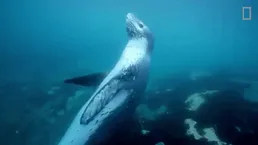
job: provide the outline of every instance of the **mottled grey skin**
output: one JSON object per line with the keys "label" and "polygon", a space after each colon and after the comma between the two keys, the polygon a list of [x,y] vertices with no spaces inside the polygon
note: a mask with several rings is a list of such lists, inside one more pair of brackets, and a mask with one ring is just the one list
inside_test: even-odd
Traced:
{"label": "mottled grey skin", "polygon": [[115,66],[101,83],[91,97],[82,107],[77,114],[59,143],[59,145],[91,145],[93,140],[98,139],[105,140],[106,134],[110,132],[113,128],[117,127],[117,123],[126,118],[125,116],[130,115],[138,103],[139,98],[145,91],[147,84],[151,57],[151,53],[153,49],[153,44],[154,42],[152,34],[147,26],[132,14],[128,12],[126,20],[126,28],[129,40],[119,60]]}

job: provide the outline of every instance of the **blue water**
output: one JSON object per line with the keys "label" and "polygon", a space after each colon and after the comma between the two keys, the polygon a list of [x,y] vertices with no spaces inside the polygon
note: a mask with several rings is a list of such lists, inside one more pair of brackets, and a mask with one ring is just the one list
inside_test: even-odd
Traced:
{"label": "blue water", "polygon": [[[190,67],[252,67],[257,68],[258,57],[257,42],[257,8],[257,1],[239,0],[232,0],[228,1],[218,0],[200,0],[196,1],[192,0],[184,0],[180,1],[176,0],[149,1],[145,0],[141,1],[121,1],[109,0],[104,2],[99,0],[72,1],[64,0],[47,0],[43,1],[27,0],[23,1],[13,0],[6,0],[1,7],[3,12],[2,27],[1,57],[0,66],[2,75],[0,79],[25,79],[35,79],[42,77],[49,79],[54,76],[59,79],[65,76],[78,71],[100,71],[110,69],[117,60],[127,40],[125,29],[125,16],[127,12],[133,12],[142,19],[150,27],[154,34],[156,41],[152,65],[151,75],[160,75],[178,69],[184,69]],[[252,21],[242,21],[242,6],[252,6]]]}
{"label": "blue water", "polygon": [[[151,72],[151,79],[161,77],[172,72],[184,70],[213,69],[229,69],[258,72],[258,0],[252,0],[145,0],[104,0],[33,0],[4,0],[0,2],[0,75],[1,85],[16,82],[28,83],[35,82],[42,84],[57,83],[68,77],[94,72],[108,71],[112,68],[118,59],[127,41],[125,25],[125,17],[128,12],[131,12],[138,16],[151,30],[155,37],[155,45],[152,57]],[[252,21],[242,21],[242,6],[248,6],[252,7]],[[17,100],[10,98],[11,102],[18,102],[22,97]],[[15,97],[20,96],[17,92]],[[16,111],[15,106],[12,111]]]}

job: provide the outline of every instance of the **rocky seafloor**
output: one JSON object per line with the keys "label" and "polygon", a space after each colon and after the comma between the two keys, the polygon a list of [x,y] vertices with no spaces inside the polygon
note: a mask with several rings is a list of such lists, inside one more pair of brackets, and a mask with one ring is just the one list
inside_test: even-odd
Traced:
{"label": "rocky seafloor", "polygon": [[[105,145],[123,144],[148,145],[162,144],[169,145],[258,145],[258,102],[255,101],[258,97],[258,83],[254,81],[240,79],[225,77],[221,75],[192,75],[172,74],[161,79],[155,80],[146,92],[136,110],[132,119],[127,121],[124,126],[119,127],[116,131],[109,139],[101,144]],[[62,82],[57,83],[25,82],[12,82],[0,85],[0,145],[55,145],[76,112],[80,107],[89,97],[95,88],[88,88],[72,85],[63,84]]]}

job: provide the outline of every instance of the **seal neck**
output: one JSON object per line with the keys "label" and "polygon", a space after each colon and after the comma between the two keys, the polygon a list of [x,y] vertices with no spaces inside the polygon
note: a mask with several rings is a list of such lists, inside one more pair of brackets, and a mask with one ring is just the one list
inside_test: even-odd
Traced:
{"label": "seal neck", "polygon": [[153,47],[152,41],[147,40],[149,39],[143,38],[134,38],[130,39],[127,45],[127,47],[136,47],[140,49],[142,49],[147,52],[151,52],[152,51],[152,47]]}

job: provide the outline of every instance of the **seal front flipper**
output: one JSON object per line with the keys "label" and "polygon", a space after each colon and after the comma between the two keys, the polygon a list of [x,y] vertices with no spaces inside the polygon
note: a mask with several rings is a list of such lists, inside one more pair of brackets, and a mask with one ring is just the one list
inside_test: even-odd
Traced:
{"label": "seal front flipper", "polygon": [[[92,96],[89,100],[81,117],[80,124],[82,124],[86,125],[91,121],[104,109],[101,116],[107,114],[112,113],[110,112],[119,106],[116,105],[123,104],[123,102],[127,100],[126,98],[130,95],[132,94],[133,90],[128,89],[124,88],[128,83],[133,81],[132,75],[138,74],[134,68],[135,67],[127,67],[126,69],[124,68],[119,68],[120,70],[118,74],[112,76],[112,78],[110,74],[110,77],[105,80],[108,80],[105,84],[99,87],[99,88]],[[110,106],[110,103],[113,104],[111,108],[106,106]],[[106,111],[105,108],[110,108]]]}
{"label": "seal front flipper", "polygon": [[104,72],[106,73],[100,72],[102,73],[96,73],[80,76],[69,79],[64,80],[65,83],[67,83],[79,85],[87,87],[95,87],[99,85],[104,79],[107,75],[109,73]]}

